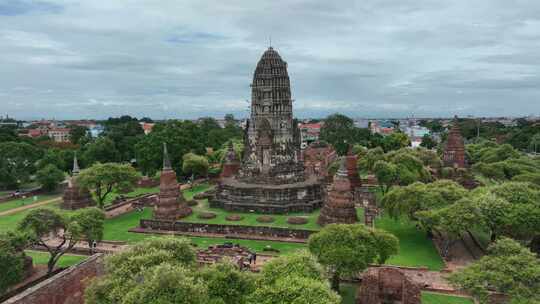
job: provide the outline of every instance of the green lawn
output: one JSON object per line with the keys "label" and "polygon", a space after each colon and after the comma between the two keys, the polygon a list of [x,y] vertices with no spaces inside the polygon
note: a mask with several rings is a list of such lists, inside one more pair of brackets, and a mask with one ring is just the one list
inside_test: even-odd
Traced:
{"label": "green lawn", "polygon": [[414,267],[425,266],[432,270],[439,271],[444,268],[444,264],[433,243],[426,235],[423,231],[417,229],[414,223],[404,219],[400,220],[394,220],[385,215],[384,216],[377,218],[375,224],[377,228],[385,230],[395,235],[400,240],[400,247],[398,255],[390,258],[387,264],[394,265]]}
{"label": "green lawn", "polygon": [[[386,230],[396,235],[400,241],[400,251],[398,255],[389,259],[388,264],[404,266],[426,266],[432,270],[439,270],[443,268],[443,263],[432,243],[423,232],[416,229],[414,223],[403,221],[396,221],[384,216],[376,220],[376,227]],[[242,221],[232,222],[224,220],[227,213],[220,209],[210,209],[206,201],[202,201],[194,208],[195,214],[185,219],[187,221],[225,224],[266,225],[277,227],[289,227],[316,230],[321,229],[316,223],[319,211],[308,214],[293,214],[306,216],[309,220],[308,224],[302,225],[291,225],[286,223],[287,217],[292,215],[273,215],[276,219],[274,223],[266,224],[259,223],[255,220],[260,214],[243,214],[244,218]],[[123,241],[130,243],[144,239],[151,236],[147,234],[129,233],[128,229],[137,227],[141,218],[151,219],[151,208],[145,208],[143,212],[134,211],[115,218],[106,220],[104,231],[104,240]],[[228,239],[224,238],[207,238],[191,237],[192,242],[202,247],[210,245],[231,241],[261,252],[267,246],[277,249],[282,253],[290,252],[302,248],[307,248],[305,244],[278,242]],[[30,210],[26,210],[7,216],[0,216],[0,232],[15,229],[18,223]],[[203,184],[183,192],[186,199],[192,199],[194,194],[207,190],[211,186]],[[218,214],[217,218],[209,220],[197,219],[196,214],[205,210],[209,210]],[[157,188],[143,189],[129,193],[148,193],[148,191],[157,191]],[[359,207],[358,212],[359,219],[363,220],[363,210]],[[47,207],[58,208],[59,202]]]}
{"label": "green lawn", "polygon": [[[124,241],[130,243],[136,242],[154,236],[149,234],[134,233],[128,232],[128,229],[137,227],[140,219],[144,218],[151,219],[151,208],[145,208],[143,212],[134,211],[115,218],[106,220],[104,230],[104,240],[115,241]],[[233,242],[252,249],[261,253],[265,247],[270,247],[278,250],[282,253],[291,252],[305,247],[305,244],[300,244],[280,242],[263,241],[243,240],[220,238],[194,237],[190,237],[193,243],[202,248],[212,245],[221,244],[225,242]]]}
{"label": "green lawn", "polygon": [[32,196],[24,199],[19,199],[11,200],[6,202],[0,203],[0,212],[6,211],[9,210],[31,204],[39,202],[57,197],[61,197],[57,194],[53,195],[36,195],[37,199],[35,202]]}
{"label": "green lawn", "polygon": [[[11,231],[16,229],[18,224],[30,211],[31,210],[35,209],[36,208],[32,208],[12,214],[3,216],[0,216],[0,233],[2,232]],[[59,206],[60,202],[56,202],[51,204],[47,204],[46,208],[52,208],[59,209]],[[38,208],[45,208],[45,206],[42,206]]]}
{"label": "green lawn", "polygon": [[442,294],[433,293],[429,292],[422,292],[422,304],[472,304],[474,303],[471,298],[467,298]]}
{"label": "green lawn", "polygon": [[[61,257],[56,266],[63,267],[68,267],[79,263],[89,257],[80,255],[72,255],[66,254]],[[46,252],[27,250],[24,252],[29,256],[33,258],[33,265],[46,265],[49,259],[49,254]]]}

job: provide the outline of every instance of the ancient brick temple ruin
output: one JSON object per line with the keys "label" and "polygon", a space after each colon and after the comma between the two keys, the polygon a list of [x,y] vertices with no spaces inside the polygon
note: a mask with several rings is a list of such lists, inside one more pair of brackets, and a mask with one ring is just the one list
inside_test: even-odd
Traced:
{"label": "ancient brick temple ruin", "polygon": [[225,156],[223,167],[220,177],[223,178],[229,178],[235,176],[238,172],[240,168],[240,160],[238,159],[232,143],[231,141],[229,144],[228,150]]}
{"label": "ancient brick temple ruin", "polygon": [[352,150],[352,146],[348,148],[348,152],[345,159],[346,159],[346,164],[345,164],[347,171],[347,175],[349,179],[351,187],[351,189],[354,193],[362,186],[361,181],[358,170],[357,163],[358,159],[356,155],[354,154]]}
{"label": "ancient brick temple ruin", "polygon": [[350,180],[348,176],[348,171],[346,167],[347,161],[345,157],[341,162],[341,165],[333,180],[332,186],[329,191],[318,218],[318,224],[322,226],[333,223],[348,224],[352,224],[358,221]]}
{"label": "ancient brick temple ruin", "polygon": [[75,155],[73,160],[73,164],[72,175],[68,181],[68,186],[64,189],[63,200],[61,204],[62,209],[74,210],[82,208],[89,207],[95,205],[95,203],[92,198],[92,196],[88,189],[79,187],[77,177],[80,171],[78,163],[77,156]]}
{"label": "ancient brick temple ruin", "polygon": [[248,212],[253,211],[272,213],[283,213],[299,211],[310,212],[321,206],[321,185],[314,176],[306,178],[303,164],[300,158],[300,134],[297,124],[293,118],[290,82],[287,70],[287,64],[271,46],[262,56],[255,69],[252,86],[251,115],[246,129],[244,142],[245,148],[239,173],[233,176],[222,178],[217,188],[216,195],[210,202],[211,207],[219,207],[227,210]]}
{"label": "ancient brick temple ruin", "polygon": [[378,268],[371,268],[363,274],[361,285],[357,293],[356,300],[356,304],[421,304],[421,288],[416,284],[401,271],[397,268],[389,267],[380,267]]}
{"label": "ancient brick temple ruin", "polygon": [[462,168],[467,168],[467,163],[465,155],[465,147],[463,138],[456,117],[449,132],[448,137],[445,148],[443,154],[443,162],[445,167]]}
{"label": "ancient brick temple ruin", "polygon": [[174,221],[180,218],[190,215],[192,211],[190,207],[188,207],[180,191],[175,172],[172,168],[168,154],[166,145],[164,143],[163,167],[160,178],[160,190],[157,201],[154,207],[153,218],[159,220]]}
{"label": "ancient brick temple ruin", "polygon": [[303,163],[304,161],[305,172],[307,176],[314,176],[318,178],[322,181],[327,181],[331,179],[328,170],[330,166],[337,158],[337,154],[334,148],[330,144],[323,142],[317,141],[310,144],[302,153]]}

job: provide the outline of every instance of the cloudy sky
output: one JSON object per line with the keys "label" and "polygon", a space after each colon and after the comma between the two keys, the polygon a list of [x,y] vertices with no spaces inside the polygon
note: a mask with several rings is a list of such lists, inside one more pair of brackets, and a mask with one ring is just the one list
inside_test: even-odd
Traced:
{"label": "cloudy sky", "polygon": [[229,113],[245,117],[250,96],[249,85],[255,65],[272,38],[272,44],[289,64],[295,113],[299,117],[320,116],[339,111],[357,117],[394,116],[509,115],[540,114],[540,0],[448,0],[278,1],[228,0],[224,1],[184,0],[0,0],[0,113],[21,118],[102,118],[124,114],[157,118],[188,118]]}

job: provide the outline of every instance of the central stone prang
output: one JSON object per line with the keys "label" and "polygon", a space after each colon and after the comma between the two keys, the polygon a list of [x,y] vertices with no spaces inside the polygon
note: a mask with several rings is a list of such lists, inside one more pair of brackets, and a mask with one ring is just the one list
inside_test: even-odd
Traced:
{"label": "central stone prang", "polygon": [[222,175],[215,197],[209,202],[212,207],[220,207],[232,211],[276,213],[301,212],[310,212],[321,206],[321,185],[315,178],[306,178],[300,154],[300,131],[297,123],[293,118],[291,90],[290,81],[287,70],[287,64],[272,47],[266,50],[256,66],[251,87],[251,113],[246,128],[244,138],[244,152],[239,169],[232,175],[228,166],[226,174]]}

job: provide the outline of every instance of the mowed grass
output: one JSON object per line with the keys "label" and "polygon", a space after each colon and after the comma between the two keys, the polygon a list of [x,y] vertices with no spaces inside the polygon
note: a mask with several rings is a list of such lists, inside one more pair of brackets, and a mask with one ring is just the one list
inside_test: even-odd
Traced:
{"label": "mowed grass", "polygon": [[[131,228],[138,227],[140,219],[151,219],[152,215],[151,208],[145,208],[143,212],[134,211],[115,218],[106,220],[104,230],[104,240],[111,241],[124,241],[130,243],[137,242],[152,237],[161,236],[159,235],[146,234],[138,233],[134,233],[127,231]],[[280,254],[292,252],[303,248],[307,248],[305,244],[266,241],[244,240],[224,238],[198,237],[188,237],[192,242],[194,244],[201,248],[205,248],[212,245],[222,244],[226,242],[232,242],[249,248],[258,252],[263,252],[264,249],[270,247],[270,248],[279,250]]]}
{"label": "mowed grass", "polygon": [[[64,254],[60,259],[57,264],[58,267],[68,267],[79,263],[88,258],[88,256],[78,255]],[[27,250],[25,252],[28,256],[32,257],[34,265],[47,265],[50,255],[46,252]]]}
{"label": "mowed grass", "polygon": [[34,197],[32,196],[26,198],[22,198],[8,201],[6,202],[0,203],[0,212],[2,212],[32,204],[41,202],[43,201],[60,197],[60,195],[56,194],[52,195],[36,195],[36,201],[34,201]]}
{"label": "mowed grass", "polygon": [[422,292],[422,304],[472,304],[474,303],[472,299],[463,297],[446,295],[444,294],[440,294],[428,292]]}
{"label": "mowed grass", "polygon": [[425,266],[434,271],[439,271],[444,268],[444,264],[433,243],[427,236],[425,232],[416,228],[416,224],[405,219],[397,220],[391,219],[387,214],[377,218],[375,222],[376,227],[387,231],[395,235],[399,240],[400,246],[398,255],[391,257],[386,264],[393,265],[415,267]]}

